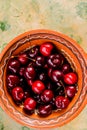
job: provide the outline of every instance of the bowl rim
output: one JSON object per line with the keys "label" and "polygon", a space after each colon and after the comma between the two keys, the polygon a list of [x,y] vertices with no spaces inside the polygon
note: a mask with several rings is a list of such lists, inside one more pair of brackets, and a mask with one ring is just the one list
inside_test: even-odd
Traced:
{"label": "bowl rim", "polygon": [[[83,56],[85,60],[86,64],[87,67],[87,59],[86,61],[87,56],[83,49],[79,46],[81,45],[78,45],[76,41],[75,41],[69,37],[59,32],[54,31],[50,30],[40,29],[36,29],[38,30],[32,30],[19,35],[6,45],[6,46],[3,50],[0,55],[0,61],[1,61],[7,49],[8,51],[9,47],[10,47],[16,42],[25,36],[29,34],[29,36],[36,33],[48,33],[55,34],[62,37],[68,41],[70,41],[77,49],[78,47],[80,52],[81,50],[81,53]],[[86,96],[81,106],[81,107],[76,114],[73,115],[73,119],[80,113],[85,106],[87,102],[87,96]],[[65,124],[69,122],[71,119],[72,121],[72,117],[68,119],[67,118],[67,122],[66,120],[65,123],[60,125],[60,126]],[[2,103],[1,102],[0,100],[0,106],[7,112],[4,107]],[[16,122],[20,122],[23,126],[25,124],[20,121],[16,119],[18,121]],[[7,114],[9,115],[13,118],[15,117],[11,115],[13,114],[9,113]],[[55,126],[54,125],[52,126],[51,124],[51,127],[55,127],[58,125],[56,123]],[[33,126],[36,128],[37,127],[38,129],[39,126]],[[30,128],[30,125],[29,126]],[[48,127],[49,129],[49,126]]]}

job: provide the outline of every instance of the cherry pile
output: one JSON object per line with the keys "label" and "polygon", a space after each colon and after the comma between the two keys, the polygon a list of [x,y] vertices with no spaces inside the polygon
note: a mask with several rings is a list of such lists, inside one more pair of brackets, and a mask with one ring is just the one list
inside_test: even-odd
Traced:
{"label": "cherry pile", "polygon": [[51,114],[54,110],[61,110],[67,108],[69,104],[70,103],[77,92],[77,84],[78,78],[77,73],[73,70],[71,65],[61,52],[59,51],[53,43],[49,42],[46,42],[40,45],[33,46],[26,51],[26,50],[23,52],[15,56],[12,56],[9,60],[7,66],[7,75],[6,79],[7,85],[7,89],[13,100],[15,104],[19,106],[19,108],[22,104],[23,108],[23,111],[29,115],[36,113],[40,116],[42,117],[46,117]]}

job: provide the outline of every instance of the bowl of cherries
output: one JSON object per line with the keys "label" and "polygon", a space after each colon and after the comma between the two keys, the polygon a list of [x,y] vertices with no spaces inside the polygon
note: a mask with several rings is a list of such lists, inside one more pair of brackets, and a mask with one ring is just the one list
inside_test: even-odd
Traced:
{"label": "bowl of cherries", "polygon": [[75,41],[68,37],[60,33],[54,31],[44,30],[33,30],[20,35],[11,41],[4,49],[0,55],[0,105],[4,110],[9,115],[18,122],[29,127],[40,128],[50,128],[64,125],[77,116],[86,104],[87,78],[87,58],[85,53],[79,45]]}

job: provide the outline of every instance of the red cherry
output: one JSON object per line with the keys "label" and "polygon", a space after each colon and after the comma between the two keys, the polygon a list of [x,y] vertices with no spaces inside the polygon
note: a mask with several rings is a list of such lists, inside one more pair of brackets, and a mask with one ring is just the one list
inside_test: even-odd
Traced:
{"label": "red cherry", "polygon": [[27,64],[28,60],[28,57],[26,53],[22,53],[24,54],[20,54],[18,57],[18,61],[19,59],[20,63],[24,65]]}
{"label": "red cherry", "polygon": [[39,94],[45,89],[45,87],[43,83],[44,82],[39,81],[41,80],[37,80],[35,81],[34,81],[32,85],[32,91],[33,89],[34,93]]}
{"label": "red cherry", "polygon": [[46,105],[44,105],[39,107],[38,111],[38,115],[41,117],[45,117],[49,116],[52,112],[52,105],[50,104]]}
{"label": "red cherry", "polygon": [[34,67],[28,66],[25,70],[24,75],[26,79],[34,79],[36,74]]}
{"label": "red cherry", "polygon": [[40,51],[43,56],[49,56],[50,55],[53,48],[53,47],[52,43],[48,42],[43,43],[40,47]]}
{"label": "red cherry", "polygon": [[19,86],[12,89],[12,96],[15,101],[22,101],[24,97],[24,93],[22,88]]}
{"label": "red cherry", "polygon": [[30,110],[30,111],[35,109],[36,105],[36,102],[33,98],[29,97],[31,98],[27,98],[24,102],[24,109],[29,110]]}
{"label": "red cherry", "polygon": [[52,80],[55,82],[59,82],[58,81],[63,78],[63,74],[61,70],[53,70],[52,73],[51,78],[52,76]]}
{"label": "red cherry", "polygon": [[19,71],[20,67],[20,62],[14,58],[11,58],[8,63],[8,68],[7,66],[8,70],[9,71],[13,73],[17,73]]}
{"label": "red cherry", "polygon": [[57,96],[55,100],[55,104],[58,109],[63,109],[67,107],[68,106],[70,102],[68,98],[61,96]]}
{"label": "red cherry", "polygon": [[67,84],[72,85],[76,83],[77,83],[78,78],[76,73],[72,72],[65,74],[64,77],[64,82]]}
{"label": "red cherry", "polygon": [[11,74],[7,76],[7,84],[9,88],[12,88],[16,86],[20,83],[19,77],[15,75],[11,75]]}
{"label": "red cherry", "polygon": [[72,98],[76,95],[75,94],[77,91],[75,86],[67,86],[65,89],[65,91],[68,97]]}
{"label": "red cherry", "polygon": [[54,95],[52,90],[47,90],[47,89],[43,91],[41,95],[41,100],[46,103],[47,102],[49,102],[53,99]]}

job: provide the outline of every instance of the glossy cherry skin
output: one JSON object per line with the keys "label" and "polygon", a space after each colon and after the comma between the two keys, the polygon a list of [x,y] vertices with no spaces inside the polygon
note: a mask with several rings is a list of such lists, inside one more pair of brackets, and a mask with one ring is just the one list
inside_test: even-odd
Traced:
{"label": "glossy cherry skin", "polygon": [[15,75],[10,75],[12,74],[8,75],[7,76],[7,85],[9,88],[13,88],[18,85],[19,85],[20,81],[19,77]]}
{"label": "glossy cherry skin", "polygon": [[48,90],[46,89],[42,92],[41,96],[41,100],[46,103],[51,101],[53,99],[54,95],[52,90]]}
{"label": "glossy cherry skin", "polygon": [[77,74],[73,72],[71,72],[64,75],[64,82],[69,85],[73,85],[73,84],[77,83],[78,79]]}
{"label": "glossy cherry skin", "polygon": [[60,54],[53,54],[49,56],[47,60],[48,65],[51,67],[55,68],[59,67],[63,64],[64,60],[64,57]]}
{"label": "glossy cherry skin", "polygon": [[58,81],[63,78],[63,74],[61,70],[53,70],[52,73],[51,78],[52,76],[52,80],[55,82],[59,82]]}
{"label": "glossy cherry skin", "polygon": [[26,65],[28,62],[28,57],[26,53],[22,53],[24,54],[19,54],[18,59],[19,60],[21,64]]}
{"label": "glossy cherry skin", "polygon": [[17,59],[13,58],[11,58],[8,63],[8,68],[7,66],[8,71],[13,72],[11,73],[15,73],[19,72],[20,67],[20,63]]}
{"label": "glossy cherry skin", "polygon": [[50,104],[48,105],[43,105],[38,108],[38,115],[41,117],[45,117],[49,116],[52,112],[52,105]]}
{"label": "glossy cherry skin", "polygon": [[50,55],[53,48],[53,44],[50,42],[46,42],[42,44],[41,43],[40,49],[40,53],[44,56],[49,56]]}
{"label": "glossy cherry skin", "polygon": [[42,92],[45,88],[45,86],[43,82],[39,80],[35,80],[37,81],[34,81],[32,85],[32,89],[34,93],[38,94],[42,93]]}
{"label": "glossy cherry skin", "polygon": [[39,46],[35,46],[29,49],[31,50],[28,51],[28,55],[30,58],[34,58],[38,55],[39,51]]}
{"label": "glossy cherry skin", "polygon": [[67,108],[70,102],[69,99],[63,96],[57,96],[55,99],[55,104],[58,109],[62,109]]}
{"label": "glossy cherry skin", "polygon": [[36,74],[34,67],[28,66],[25,70],[24,75],[26,79],[34,79]]}
{"label": "glossy cherry skin", "polygon": [[18,86],[12,89],[12,96],[15,101],[22,101],[24,97],[24,93],[23,89],[19,86]]}
{"label": "glossy cherry skin", "polygon": [[73,86],[66,86],[65,90],[66,94],[69,98],[73,98],[75,95],[77,91],[75,86],[71,85]]}
{"label": "glossy cherry skin", "polygon": [[45,60],[43,56],[37,56],[35,60],[36,66],[41,67],[43,67],[45,62]]}
{"label": "glossy cherry skin", "polygon": [[36,101],[32,98],[31,97],[27,98],[24,102],[24,109],[29,110],[30,110],[30,111],[35,109],[36,105]]}

